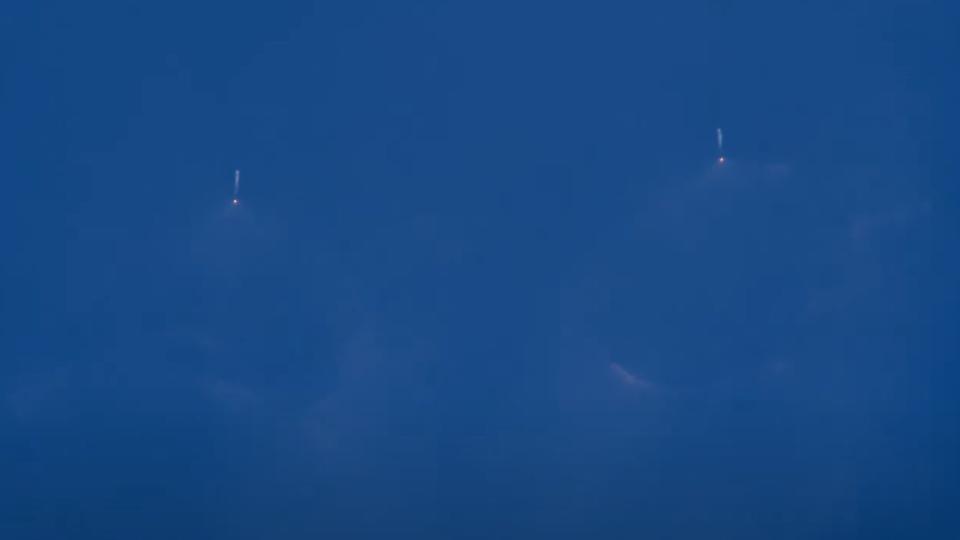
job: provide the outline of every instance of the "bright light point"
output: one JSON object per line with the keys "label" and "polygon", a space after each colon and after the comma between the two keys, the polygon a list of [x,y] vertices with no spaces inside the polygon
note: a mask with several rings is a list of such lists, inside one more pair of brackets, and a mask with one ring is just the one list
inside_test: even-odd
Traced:
{"label": "bright light point", "polygon": [[232,205],[234,206],[238,206],[239,204],[239,200],[237,199],[233,199],[232,201]]}
{"label": "bright light point", "polygon": [[718,159],[718,163],[721,164],[725,163],[725,158],[722,156],[721,155]]}

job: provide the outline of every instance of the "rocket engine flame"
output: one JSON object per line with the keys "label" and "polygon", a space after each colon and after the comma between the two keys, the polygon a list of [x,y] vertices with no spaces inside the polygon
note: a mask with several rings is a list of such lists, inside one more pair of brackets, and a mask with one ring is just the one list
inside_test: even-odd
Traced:
{"label": "rocket engine flame", "polygon": [[725,158],[723,154],[723,134],[721,128],[717,128],[716,133],[717,133],[718,157],[717,162],[722,166],[725,162]]}
{"label": "rocket engine flame", "polygon": [[235,169],[235,173],[234,190],[233,197],[231,203],[235,207],[239,206],[239,193],[240,171]]}

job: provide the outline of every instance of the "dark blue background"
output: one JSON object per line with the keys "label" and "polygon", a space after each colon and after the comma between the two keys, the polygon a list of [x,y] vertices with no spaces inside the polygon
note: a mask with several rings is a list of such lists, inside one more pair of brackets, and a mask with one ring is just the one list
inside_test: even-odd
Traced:
{"label": "dark blue background", "polygon": [[[689,2],[342,2],[15,2],[2,8],[0,168],[0,537],[13,539],[328,538],[960,538],[960,435],[958,383],[957,112],[960,11],[949,2]],[[715,167],[715,128],[724,127],[728,165]],[[234,167],[242,170],[241,207],[229,207]]]}

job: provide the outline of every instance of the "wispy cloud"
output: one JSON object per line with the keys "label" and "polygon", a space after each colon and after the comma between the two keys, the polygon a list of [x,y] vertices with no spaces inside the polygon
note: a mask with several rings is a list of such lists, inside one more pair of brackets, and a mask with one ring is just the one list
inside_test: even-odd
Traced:
{"label": "wispy cloud", "polygon": [[641,390],[652,390],[654,387],[653,383],[642,377],[629,371],[623,366],[616,362],[610,362],[609,367],[611,372],[623,385]]}
{"label": "wispy cloud", "polygon": [[903,205],[881,211],[860,213],[851,218],[848,231],[850,239],[854,241],[863,241],[887,229],[906,226],[914,221],[930,214],[931,206],[929,202],[925,201],[916,203]]}
{"label": "wispy cloud", "polygon": [[226,409],[232,412],[240,412],[247,411],[258,404],[261,400],[259,395],[252,389],[239,383],[222,379],[216,379],[202,383],[202,387],[206,395],[216,403]]}

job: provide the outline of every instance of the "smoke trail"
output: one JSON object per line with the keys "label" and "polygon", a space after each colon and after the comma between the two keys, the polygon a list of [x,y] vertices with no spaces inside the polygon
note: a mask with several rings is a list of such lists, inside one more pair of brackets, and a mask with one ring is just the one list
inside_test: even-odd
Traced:
{"label": "smoke trail", "polygon": [[717,135],[718,149],[722,154],[722,149],[723,137],[722,130],[721,128],[717,128]]}
{"label": "smoke trail", "polygon": [[235,172],[235,177],[234,196],[235,200],[238,196],[239,190],[240,172],[241,171],[237,170]]}

